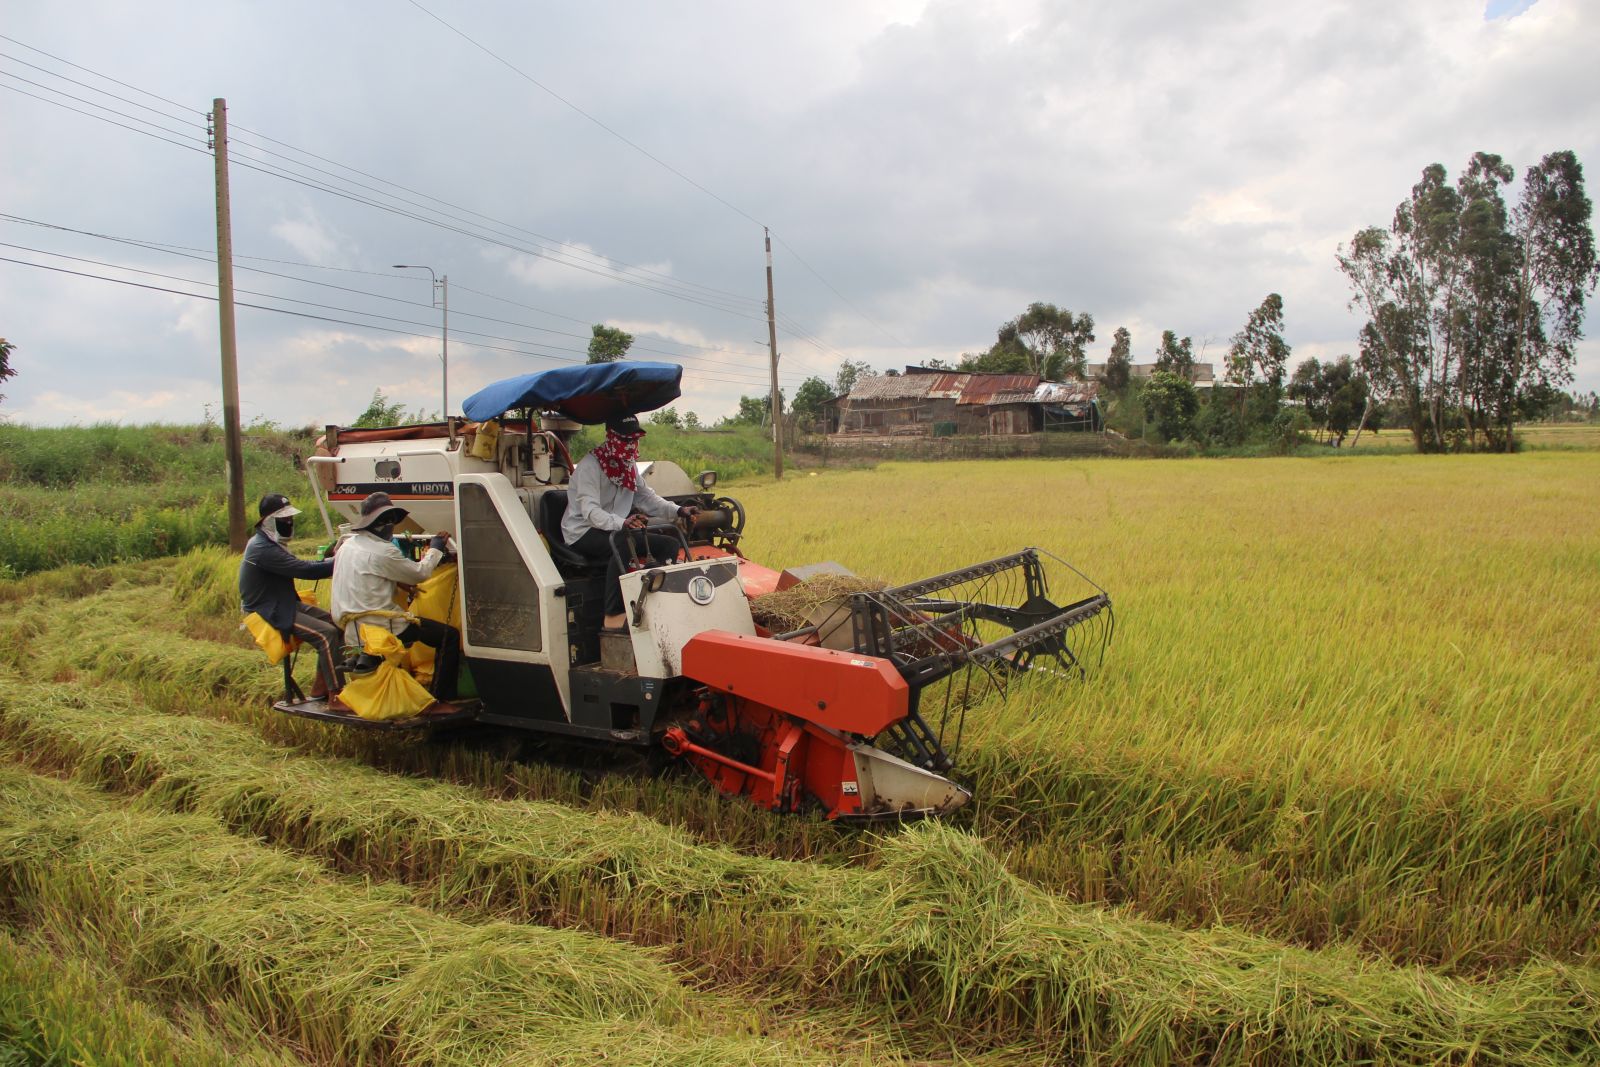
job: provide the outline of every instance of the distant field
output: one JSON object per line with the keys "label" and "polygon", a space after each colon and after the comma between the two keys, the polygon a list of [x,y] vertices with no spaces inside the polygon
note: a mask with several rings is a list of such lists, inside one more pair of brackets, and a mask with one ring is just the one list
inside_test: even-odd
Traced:
{"label": "distant field", "polygon": [[982,461],[804,472],[726,487],[749,511],[745,552],[776,567],[833,559],[865,574],[904,581],[1035,545],[1056,551],[1110,591],[1118,617],[1114,643],[1087,683],[1028,678],[970,708],[960,762],[978,801],[948,824],[866,834],[760,813],[688,776],[645,778],[515,758],[498,742],[407,743],[343,732],[266,711],[277,677],[236,627],[233,558],[212,548],[174,560],[55,570],[0,585],[0,900],[0,1063],[9,1045],[40,1062],[63,1049],[150,1047],[148,1062],[413,1063],[1568,1063],[1600,1060],[1600,697],[1594,615],[1600,589],[1600,451],[1548,449],[1507,456],[1348,455],[1271,459]]}
{"label": "distant field", "polygon": [[[1515,433],[1523,450],[1600,450],[1600,423],[1537,423],[1515,427]],[[1386,429],[1376,434],[1369,432],[1363,433],[1359,445],[1355,446],[1358,451],[1373,450],[1410,452],[1414,446],[1410,430]],[[1353,435],[1346,438],[1345,447],[1351,447]]]}

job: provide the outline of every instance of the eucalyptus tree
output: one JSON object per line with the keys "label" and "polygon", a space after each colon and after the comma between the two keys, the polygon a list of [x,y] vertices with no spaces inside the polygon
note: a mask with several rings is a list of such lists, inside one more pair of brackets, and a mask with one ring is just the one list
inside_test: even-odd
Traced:
{"label": "eucalyptus tree", "polygon": [[1127,328],[1119,326],[1113,336],[1112,348],[1105,367],[1104,380],[1108,389],[1119,393],[1128,387],[1131,377],[1131,336]]}
{"label": "eucalyptus tree", "polygon": [[1449,441],[1509,449],[1519,395],[1531,386],[1569,381],[1575,341],[1580,338],[1585,299],[1600,275],[1580,164],[1570,152],[1554,152],[1529,171],[1516,211],[1508,212],[1502,190],[1514,180],[1513,168],[1497,155],[1478,152],[1453,186],[1441,164],[1428,165],[1408,198],[1398,206],[1388,232],[1374,226],[1361,230],[1336,256],[1352,287],[1351,307],[1365,312],[1361,364],[1373,386],[1371,396],[1390,391],[1406,406],[1418,450],[1443,450]]}
{"label": "eucalyptus tree", "polygon": [[[1581,164],[1570,150],[1551,152],[1526,173],[1522,195],[1513,214],[1513,227],[1524,251],[1518,285],[1516,344],[1512,368],[1519,382],[1526,380],[1553,387],[1570,381],[1576,341],[1581,339],[1586,297],[1594,292],[1600,269],[1591,221],[1592,205],[1585,193]],[[1512,424],[1504,423],[1509,444]]]}

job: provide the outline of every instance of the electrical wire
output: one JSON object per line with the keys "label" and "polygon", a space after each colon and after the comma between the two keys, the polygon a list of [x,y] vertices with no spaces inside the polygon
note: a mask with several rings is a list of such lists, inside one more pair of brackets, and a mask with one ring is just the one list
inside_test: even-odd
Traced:
{"label": "electrical wire", "polygon": [[[187,246],[171,245],[77,229],[0,212],[0,221],[9,221],[50,230],[86,236],[213,264],[216,258],[207,250]],[[309,279],[286,273],[237,264],[237,269],[308,285],[312,285],[360,296],[394,302],[417,308],[432,308],[436,306],[385,294]],[[528,323],[494,317],[457,309],[455,313],[459,316],[544,332],[566,337],[587,341],[590,335],[574,333]],[[737,371],[747,369],[747,364],[714,359],[706,356],[686,355],[661,351],[640,345],[634,351],[670,358],[715,364],[732,368]],[[721,353],[737,355],[739,350],[717,349],[706,346],[690,346]],[[57,255],[61,254],[19,245],[6,245],[48,255]],[[360,273],[389,278],[405,277],[389,273],[361,271]],[[318,267],[314,264],[303,264],[292,261],[271,260],[270,262],[307,267]],[[261,296],[287,300],[295,299],[247,290],[239,290]],[[798,383],[798,375],[785,376],[791,385]],[[83,260],[103,266],[120,266],[95,260]],[[451,287],[474,293],[479,291],[462,286]],[[167,275],[156,275],[171,280],[186,280]],[[340,308],[355,314],[369,314],[351,309]],[[587,321],[569,316],[558,316],[580,322]],[[748,355],[764,357],[764,353],[744,353]],[[767,379],[765,375],[760,375],[760,381],[764,384]],[[495,299],[504,299],[488,294],[480,294]],[[344,270],[348,268],[326,268],[336,270]],[[458,331],[469,334],[474,331]],[[235,257],[240,258],[259,258],[255,257]],[[515,304],[514,300],[505,302]],[[523,343],[537,344],[531,341]],[[485,334],[479,336],[495,336]],[[139,268],[124,268],[131,270]]]}
{"label": "electrical wire", "polygon": [[203,139],[197,138],[195,144],[188,144],[122,123],[98,114],[80,109],[19,88],[11,85],[0,83],[0,89],[5,89],[40,101],[53,106],[105,122],[109,124],[177,146],[210,155],[210,150],[206,147]]}
{"label": "electrical wire", "polygon": [[[161,279],[190,285],[212,287],[213,283],[151,270],[40,249],[8,242],[0,242],[0,247],[8,248]],[[246,288],[236,288],[236,293],[368,318],[427,328],[432,324],[336,305],[325,304]],[[574,350],[513,337],[508,337],[469,330],[452,331],[452,337],[477,337],[563,353],[577,355]],[[750,385],[765,384],[766,379],[752,372],[741,384]],[[728,371],[706,372],[697,367],[685,368],[699,374],[713,373],[727,375]],[[397,298],[386,298],[418,307],[432,307]],[[259,307],[264,306],[241,303],[240,306]],[[734,382],[726,377],[715,380]],[[287,310],[275,308],[264,308],[268,310]],[[477,342],[466,341],[462,343],[473,344]],[[216,299],[208,294],[206,299]],[[203,294],[185,294],[198,296]]]}
{"label": "electrical wire", "polygon": [[[0,261],[48,271],[213,302],[219,300],[215,295],[199,294],[137,282],[0,256]],[[244,302],[236,302],[236,306],[275,313],[305,319],[371,330],[396,336],[433,340],[435,335],[431,333],[423,334],[275,307]],[[571,358],[476,342],[462,342],[466,347],[496,352],[520,355],[556,362],[582,364],[587,360],[574,353]],[[693,370],[694,376],[700,380],[735,385],[746,384]],[[692,373],[687,367],[685,373]]]}
{"label": "electrical wire", "polygon": [[[538,246],[530,248],[506,239],[510,234],[490,229],[487,234],[475,231],[485,228],[466,219],[295,160],[286,155],[234,136],[229,141],[246,149],[281,159],[290,165],[319,173],[327,177],[452,221],[448,223],[295,173],[286,167],[258,157],[253,163],[234,157],[240,166],[355,202],[564,266],[630,284],[653,292],[729,314],[759,321],[762,316],[728,306],[727,300],[757,307],[756,299],[677,278],[558,242],[555,249]],[[422,6],[417,0],[409,0],[418,9],[556,99],[667,170],[750,221],[760,224],[755,218],[595,118]],[[323,157],[256,131],[235,127],[245,133],[348,171],[546,241],[556,240]],[[6,77],[171,135],[188,139],[190,135],[6,71],[0,71]],[[200,116],[205,113],[1,34],[0,39],[184,111]],[[72,84],[173,121],[184,121],[179,117],[1,52],[2,57]],[[195,136],[196,145],[185,144],[12,86],[0,83],[2,87],[43,102],[185,148],[208,151],[197,147],[201,139]],[[780,244],[837,296],[892,340],[897,340],[838,291],[779,234],[773,234]],[[845,354],[819,340],[790,316],[785,316],[786,332],[819,350],[846,358]],[[574,260],[585,255],[605,265],[601,269]],[[636,275],[654,276],[654,281]],[[467,230],[452,223],[473,227]]]}
{"label": "electrical wire", "polygon": [[[264,161],[247,161],[235,157],[231,162],[244,169],[256,171],[319,191],[446,230],[486,243],[538,258],[552,258],[538,251],[502,239],[466,229],[409,211],[380,203],[368,197],[335,188],[323,183],[297,176]],[[669,290],[629,276],[620,276],[573,263],[563,263],[568,267],[595,275],[732,315],[756,321],[764,321],[763,317]]]}
{"label": "electrical wire", "polygon": [[203,116],[205,112],[158,95],[75,63],[4,34],[0,32],[0,39],[8,42],[68,66],[149,97],[191,113]]}
{"label": "electrical wire", "polygon": [[[241,131],[281,146],[297,153],[404,191],[542,241],[550,242],[562,249],[571,247],[567,242],[508,222],[339,162],[238,125],[233,125],[229,129]],[[611,269],[613,264],[675,284],[754,304],[760,304],[759,299],[690,281],[587,250],[568,254],[590,256]],[[288,160],[287,155],[244,142],[252,149]],[[333,174],[321,168],[309,168],[322,173]]]}

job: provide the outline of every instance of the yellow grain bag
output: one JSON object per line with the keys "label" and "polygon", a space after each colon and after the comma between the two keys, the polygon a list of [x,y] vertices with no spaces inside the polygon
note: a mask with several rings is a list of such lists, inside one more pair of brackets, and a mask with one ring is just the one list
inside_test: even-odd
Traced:
{"label": "yellow grain bag", "polygon": [[[409,614],[455,626],[458,569],[456,564],[439,565],[431,576],[416,587],[416,592],[408,607]],[[436,654],[434,649],[418,640],[407,649],[405,662],[420,683],[431,686]]]}
{"label": "yellow grain bag", "polygon": [[468,455],[474,458],[485,461],[493,461],[496,456],[497,443],[500,432],[500,425],[494,420],[488,420],[477,427],[473,442],[468,451]]}
{"label": "yellow grain bag", "polygon": [[401,666],[406,650],[398,637],[384,628],[368,625],[359,625],[364,650],[369,654],[383,657],[383,663],[372,673],[355,678],[344,687],[338,696],[358,715],[369,720],[380,721],[409,718],[419,713],[433,703],[433,696]]}
{"label": "yellow grain bag", "polygon": [[271,664],[277,665],[301,643],[297,638],[284,639],[279,631],[274,627],[257,612],[253,612],[244,618],[242,626],[251,633],[256,643],[263,650]]}

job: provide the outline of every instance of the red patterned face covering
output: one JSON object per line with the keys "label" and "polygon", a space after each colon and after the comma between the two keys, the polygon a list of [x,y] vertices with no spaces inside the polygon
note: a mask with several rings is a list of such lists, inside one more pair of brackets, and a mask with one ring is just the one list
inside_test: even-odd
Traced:
{"label": "red patterned face covering", "polygon": [[608,429],[605,441],[593,450],[593,454],[597,459],[606,478],[619,488],[630,491],[637,491],[637,475],[638,443],[637,438],[621,436]]}

